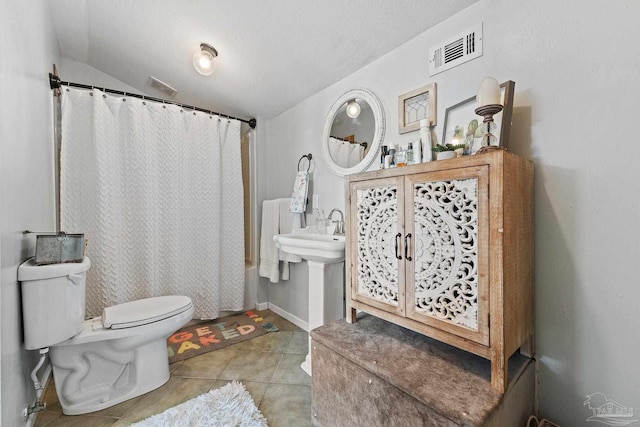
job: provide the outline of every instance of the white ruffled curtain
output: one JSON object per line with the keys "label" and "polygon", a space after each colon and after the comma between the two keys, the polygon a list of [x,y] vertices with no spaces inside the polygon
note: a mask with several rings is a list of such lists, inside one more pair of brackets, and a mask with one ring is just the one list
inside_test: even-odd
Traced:
{"label": "white ruffled curtain", "polygon": [[187,295],[195,302],[195,318],[216,318],[221,310],[242,310],[244,295],[244,222],[240,143],[240,122],[224,120],[208,114],[135,98],[109,95],[95,89],[91,91],[64,88],[62,93],[61,226],[65,232],[84,233],[88,241],[87,255],[93,260],[87,282],[87,317],[100,316],[104,307],[147,297],[167,295]]}

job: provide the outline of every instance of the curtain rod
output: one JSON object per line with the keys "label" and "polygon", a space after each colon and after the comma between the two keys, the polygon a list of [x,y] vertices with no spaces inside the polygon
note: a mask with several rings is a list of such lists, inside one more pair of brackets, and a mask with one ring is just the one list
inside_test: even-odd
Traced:
{"label": "curtain rod", "polygon": [[61,81],[59,77],[49,72],[50,87],[52,90],[59,89],[62,85],[66,86],[87,89],[99,89],[106,93],[126,96],[168,104],[176,105],[184,108],[220,116],[230,119],[234,119],[247,124],[253,129],[256,129],[257,122],[255,118],[250,119],[248,120],[215,112],[215,111],[162,99],[138,94],[99,87],[90,85]]}

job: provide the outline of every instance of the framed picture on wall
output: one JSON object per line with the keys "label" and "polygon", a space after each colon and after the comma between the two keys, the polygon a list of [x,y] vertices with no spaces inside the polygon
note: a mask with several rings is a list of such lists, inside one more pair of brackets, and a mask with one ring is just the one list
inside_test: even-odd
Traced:
{"label": "framed picture on wall", "polygon": [[[482,138],[480,126],[484,117],[475,114],[476,102],[476,95],[447,108],[445,112],[442,140],[442,144],[452,143],[455,133],[456,127],[461,128],[464,138],[471,137],[474,139],[471,151],[471,155],[481,148]],[[493,135],[497,137],[499,147],[507,148],[512,116],[513,101],[515,86],[515,82],[509,80],[500,85],[501,95],[501,102],[504,110],[493,116],[496,129]]]}
{"label": "framed picture on wall", "polygon": [[420,120],[427,118],[432,126],[436,126],[436,106],[437,100],[436,87],[436,83],[432,83],[428,85],[399,96],[398,102],[399,126],[399,133],[402,134],[418,130],[420,126]]}

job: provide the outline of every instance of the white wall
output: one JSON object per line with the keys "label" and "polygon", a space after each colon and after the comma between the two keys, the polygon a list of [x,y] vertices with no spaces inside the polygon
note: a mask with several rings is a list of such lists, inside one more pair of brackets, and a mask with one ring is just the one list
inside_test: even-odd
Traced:
{"label": "white wall", "polygon": [[23,350],[20,289],[17,280],[17,266],[33,253],[34,238],[24,236],[22,231],[26,229],[41,231],[55,229],[54,213],[52,92],[49,87],[48,75],[58,58],[59,51],[49,19],[49,2],[42,0],[25,2],[13,0],[0,2],[0,28],[2,32],[0,39],[0,80],[2,88],[2,102],[0,106],[0,189],[1,303],[1,389],[2,403],[0,424],[4,426],[18,426],[24,424],[21,413],[26,404],[32,404],[35,395],[29,375],[36,363],[37,352]]}
{"label": "white wall", "polygon": [[87,64],[82,63],[65,58],[61,58],[58,65],[59,75],[62,81],[91,85],[97,88],[105,88],[162,98],[161,93],[150,94],[149,91],[142,92],[142,91],[126,84],[110,75],[103,72]]}
{"label": "white wall", "polygon": [[[607,2],[483,0],[341,81],[325,89],[273,119],[262,122],[265,137],[259,145],[260,177],[259,200],[290,196],[298,157],[312,151],[315,160],[314,189],[325,212],[334,207],[345,208],[343,180],[331,175],[321,158],[321,131],[329,106],[347,89],[365,86],[381,98],[387,118],[386,144],[406,143],[417,138],[417,134],[397,134],[397,96],[434,81],[438,84],[438,138],[441,138],[445,108],[475,94],[482,78],[488,75],[517,82],[510,150],[535,161],[535,233],[536,255],[535,278],[537,342],[540,365],[540,414],[564,425],[583,425],[590,412],[583,404],[587,395],[598,391],[627,407],[640,408],[640,371],[637,366],[640,289],[638,285],[640,244],[637,221],[640,208],[640,147],[634,130],[639,117],[640,24],[640,2],[620,0]],[[472,26],[479,18],[484,24],[484,57],[429,78],[428,73],[428,47]],[[307,268],[303,264],[291,267],[292,280],[274,285],[261,278],[259,295],[296,316],[307,319]]]}

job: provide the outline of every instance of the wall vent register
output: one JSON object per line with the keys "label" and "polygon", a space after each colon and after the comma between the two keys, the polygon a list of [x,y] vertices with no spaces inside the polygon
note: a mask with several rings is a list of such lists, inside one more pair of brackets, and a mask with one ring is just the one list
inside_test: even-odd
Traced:
{"label": "wall vent register", "polygon": [[437,44],[433,46],[429,49],[429,75],[432,76],[461,64],[482,56],[482,22],[464,32]]}

